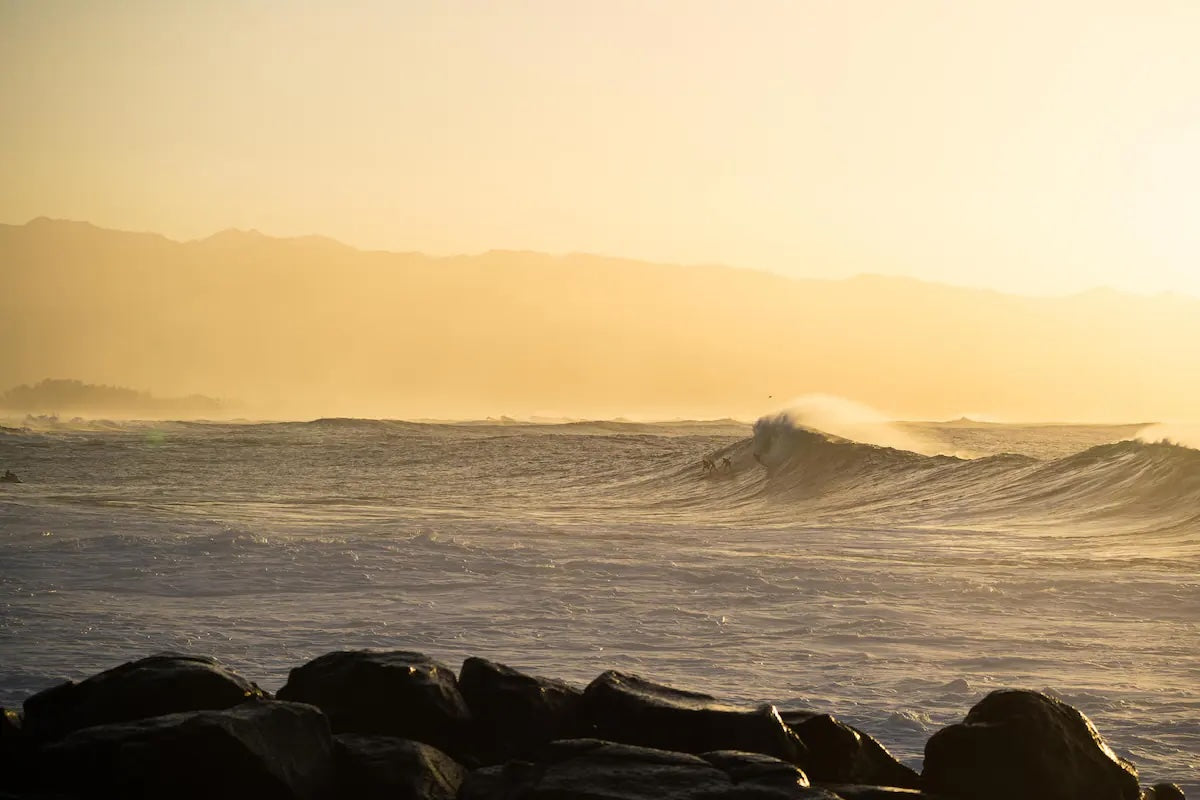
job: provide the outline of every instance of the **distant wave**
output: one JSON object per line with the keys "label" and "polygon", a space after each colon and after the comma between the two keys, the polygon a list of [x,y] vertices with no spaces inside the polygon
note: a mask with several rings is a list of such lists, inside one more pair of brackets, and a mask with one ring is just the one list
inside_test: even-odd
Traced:
{"label": "distant wave", "polygon": [[[1057,530],[1182,531],[1191,537],[1200,532],[1200,450],[1178,443],[1132,439],[1105,441],[1104,437],[1134,436],[1144,426],[1056,427],[1041,431],[1068,445],[1048,451],[1042,443],[1023,453],[998,452],[1032,442],[1030,428],[998,425],[973,439],[954,428],[963,452],[992,453],[978,458],[929,454],[856,440],[801,424],[792,412],[760,418],[752,427],[730,420],[647,423],[618,420],[540,422],[511,420],[446,423],[327,417],[305,422],[156,422],[38,419],[14,420],[0,430],[0,443],[11,448],[3,466],[37,477],[39,452],[59,442],[129,451],[192,447],[204,455],[176,474],[173,460],[160,473],[173,479],[206,480],[205,465],[235,463],[240,451],[255,470],[291,447],[320,447],[335,454],[343,441],[355,451],[352,459],[320,461],[286,490],[298,498],[374,496],[375,490],[346,494],[337,481],[374,481],[406,487],[447,470],[471,492],[496,491],[511,496],[549,497],[561,491],[563,509],[573,503],[699,522],[826,525],[971,527],[1012,530],[1050,525]],[[931,422],[919,429],[914,441],[949,431]],[[261,491],[277,489],[274,472]],[[711,459],[716,469],[703,469],[703,458]]]}
{"label": "distant wave", "polygon": [[784,414],[761,418],[753,427],[753,436],[721,452],[742,473],[756,474],[756,479],[723,488],[722,494],[737,493],[765,498],[785,515],[801,520],[942,525],[969,523],[985,525],[1085,521],[1131,522],[1157,529],[1200,524],[1200,450],[1167,442],[1121,441],[1095,446],[1063,458],[1040,460],[1026,455],[1006,453],[973,459],[919,453],[854,441],[800,425]]}

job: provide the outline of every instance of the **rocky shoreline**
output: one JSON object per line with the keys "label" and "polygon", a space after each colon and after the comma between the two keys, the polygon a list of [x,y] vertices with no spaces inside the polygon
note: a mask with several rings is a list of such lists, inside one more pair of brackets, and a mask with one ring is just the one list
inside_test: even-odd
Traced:
{"label": "rocky shoreline", "polygon": [[206,656],[165,653],[127,663],[82,681],[50,687],[0,715],[0,798],[67,800],[87,798],[189,798],[457,800],[904,800],[1181,800],[1185,795],[1172,783],[1140,788],[1135,766],[1115,755],[1081,711],[1041,693],[1011,690],[994,691],[971,709],[962,722],[940,730],[927,741],[922,774],[900,763],[870,735],[827,714],[729,705],[707,695],[672,688],[632,675],[608,670],[583,689],[477,658],[467,658],[458,674],[423,654],[406,651],[337,651],[295,668],[275,697]]}

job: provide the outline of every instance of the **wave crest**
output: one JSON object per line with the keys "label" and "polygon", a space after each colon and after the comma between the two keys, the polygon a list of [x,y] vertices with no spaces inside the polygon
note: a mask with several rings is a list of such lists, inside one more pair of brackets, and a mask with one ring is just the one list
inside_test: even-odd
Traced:
{"label": "wave crest", "polygon": [[848,439],[800,424],[787,412],[764,417],[755,422],[752,438],[738,446],[762,468],[762,485],[753,491],[828,521],[833,514],[846,521],[870,516],[873,522],[928,524],[971,524],[1095,520],[1134,520],[1157,528],[1200,523],[1200,451],[1175,443],[1127,440],[1098,445],[1065,457],[1042,460],[1018,454],[1001,454],[972,459],[941,455],[930,455]]}

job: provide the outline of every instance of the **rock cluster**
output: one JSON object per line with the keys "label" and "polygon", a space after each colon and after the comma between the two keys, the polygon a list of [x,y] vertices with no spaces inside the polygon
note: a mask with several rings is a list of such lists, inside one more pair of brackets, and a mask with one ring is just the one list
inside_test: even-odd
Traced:
{"label": "rock cluster", "polygon": [[903,765],[872,737],[830,715],[733,706],[705,694],[683,691],[620,672],[606,671],[583,690],[555,680],[531,676],[481,658],[468,658],[459,673],[415,651],[328,653],[294,670],[275,697],[207,657],[166,653],[128,663],[81,681],[55,686],[0,714],[0,799],[81,800],[85,798],[249,798],[257,800],[652,800],[1002,800],[1178,800],[1184,796],[1172,783],[1139,789],[1135,768],[1112,752],[1083,713],[1044,694],[1022,691],[995,691],[972,708],[962,723],[938,731],[928,742],[923,775]]}

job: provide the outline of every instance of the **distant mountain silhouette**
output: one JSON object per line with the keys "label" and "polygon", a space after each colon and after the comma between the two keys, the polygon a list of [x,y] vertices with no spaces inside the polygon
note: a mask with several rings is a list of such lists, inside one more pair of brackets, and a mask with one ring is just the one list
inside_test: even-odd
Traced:
{"label": "distant mountain silhouette", "polygon": [[0,393],[0,410],[29,413],[73,413],[150,416],[154,417],[166,415],[191,416],[220,414],[224,410],[221,402],[213,398],[197,395],[175,398],[155,397],[149,393],[121,387],[87,384],[77,380],[65,379],[45,379],[34,385],[21,385]]}
{"label": "distant mountain silhouette", "polygon": [[1144,297],[1106,290],[1065,297],[1026,297],[890,277],[862,276],[846,280],[800,280],[740,268],[656,264],[594,255],[499,251],[447,258],[358,250],[322,237],[279,239],[255,232],[228,231],[182,244],[155,234],[107,230],[83,223],[38,219],[26,225],[0,225],[0,386],[32,382],[52,373],[185,394],[197,391],[239,397],[263,413],[481,417],[498,414],[719,416],[754,415],[812,391],[847,396],[907,418],[954,418],[964,414],[1041,419],[1157,419],[1195,416],[1199,385],[1200,300],[1181,296]]}

